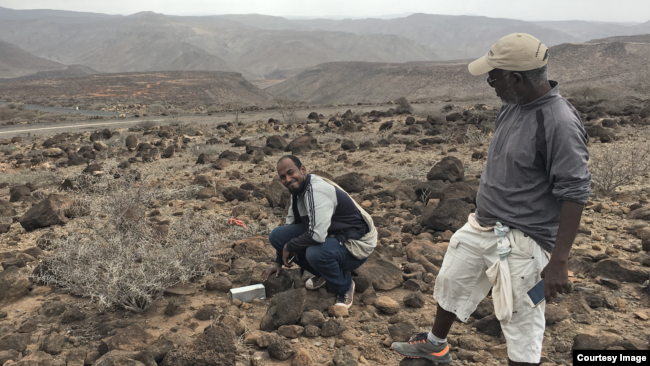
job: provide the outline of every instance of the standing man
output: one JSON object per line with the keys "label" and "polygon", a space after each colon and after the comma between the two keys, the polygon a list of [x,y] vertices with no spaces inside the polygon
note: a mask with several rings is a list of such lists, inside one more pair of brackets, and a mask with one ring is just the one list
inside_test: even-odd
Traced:
{"label": "standing man", "polygon": [[496,314],[507,342],[509,365],[537,365],[540,361],[545,325],[544,302],[534,308],[526,299],[528,291],[543,277],[546,301],[570,289],[567,264],[569,252],[575,238],[584,206],[590,194],[591,175],[588,170],[588,139],[578,113],[559,93],[558,83],[547,79],[548,48],[529,34],[516,33],[500,39],[485,56],[468,65],[471,75],[488,74],[487,81],[504,103],[496,118],[495,133],[489,147],[487,162],[480,180],[476,212],[470,216],[467,224],[453,235],[435,284],[434,298],[439,302],[432,332],[419,334],[412,342],[394,342],[392,348],[401,355],[445,363],[452,362],[446,337],[456,317],[465,322],[492,287]]}
{"label": "standing man", "polygon": [[270,242],[277,252],[275,264],[262,273],[262,280],[266,281],[273,273],[279,275],[283,266],[292,267],[294,258],[300,268],[314,275],[306,281],[305,287],[310,290],[315,290],[327,284],[337,295],[335,305],[348,308],[352,305],[355,286],[349,271],[359,268],[366,260],[376,246],[377,234],[371,217],[343,190],[333,182],[313,174],[307,174],[306,168],[296,156],[289,155],[281,157],[277,164],[277,171],[281,181],[291,194],[290,206],[285,226],[276,227],[269,236]]}

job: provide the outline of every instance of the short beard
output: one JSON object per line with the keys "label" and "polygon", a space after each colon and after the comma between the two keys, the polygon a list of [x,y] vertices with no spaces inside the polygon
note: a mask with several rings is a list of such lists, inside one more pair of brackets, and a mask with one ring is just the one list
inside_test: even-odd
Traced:
{"label": "short beard", "polygon": [[304,190],[305,185],[305,181],[303,181],[302,184],[300,184],[298,188],[287,188],[292,195],[297,195],[301,194]]}
{"label": "short beard", "polygon": [[521,101],[521,99],[514,90],[510,87],[509,87],[505,90],[504,95],[500,96],[501,99],[503,103],[508,104],[512,104],[519,105]]}

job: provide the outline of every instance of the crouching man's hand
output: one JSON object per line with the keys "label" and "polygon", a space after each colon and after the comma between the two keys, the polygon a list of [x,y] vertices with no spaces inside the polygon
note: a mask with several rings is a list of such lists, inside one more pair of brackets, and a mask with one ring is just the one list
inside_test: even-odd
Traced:
{"label": "crouching man's hand", "polygon": [[281,272],[282,266],[280,263],[274,263],[272,266],[262,272],[261,276],[263,281],[264,283],[274,272],[277,278]]}
{"label": "crouching man's hand", "polygon": [[293,262],[291,263],[289,263],[289,259],[293,254],[295,257],[295,253],[290,253],[286,244],[283,249],[282,259],[285,266],[289,268],[290,268],[293,266]]}

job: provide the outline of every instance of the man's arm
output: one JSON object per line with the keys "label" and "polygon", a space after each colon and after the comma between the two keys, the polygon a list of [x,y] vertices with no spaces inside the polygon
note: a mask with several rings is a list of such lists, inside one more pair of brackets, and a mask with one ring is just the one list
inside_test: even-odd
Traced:
{"label": "man's arm", "polygon": [[545,279],[545,296],[547,301],[550,301],[552,297],[556,297],[558,293],[565,293],[569,291],[570,287],[568,279],[568,257],[577,233],[582,213],[584,208],[584,204],[570,201],[563,201],[560,216],[560,221],[555,246],[548,264],[541,273],[541,277]]}
{"label": "man's arm", "polygon": [[550,181],[553,185],[553,195],[562,202],[558,232],[554,249],[548,264],[541,274],[545,280],[545,294],[547,301],[561,293],[567,292],[570,288],[568,277],[568,256],[576,236],[584,206],[591,194],[591,175],[588,170],[588,164],[589,152],[587,146],[588,139],[579,116],[575,110],[560,108],[558,104],[546,112],[545,125],[548,155],[547,167]]}
{"label": "man's arm", "polygon": [[306,249],[307,247],[323,243],[327,238],[328,232],[335,207],[331,197],[331,193],[323,191],[331,187],[333,192],[333,186],[318,186],[310,185],[304,193],[304,198],[306,203],[309,219],[309,226],[307,231],[301,235],[294,238],[285,245],[288,252],[295,252]]}

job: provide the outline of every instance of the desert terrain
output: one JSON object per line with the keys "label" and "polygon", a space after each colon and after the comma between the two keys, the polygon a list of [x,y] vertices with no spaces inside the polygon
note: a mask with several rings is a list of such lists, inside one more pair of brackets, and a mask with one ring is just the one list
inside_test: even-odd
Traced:
{"label": "desert terrain", "polygon": [[[0,193],[2,205],[0,359],[6,365],[36,363],[56,365],[164,364],[259,365],[427,365],[419,360],[404,360],[389,349],[391,341],[402,341],[431,327],[436,304],[430,294],[450,235],[462,225],[473,208],[497,105],[458,103],[423,107],[402,105],[366,106],[370,111],[323,113],[326,109],[300,110],[292,124],[280,119],[204,124],[172,120],[155,123],[135,122],[131,127],[24,137],[2,136]],[[569,259],[573,291],[547,304],[543,365],[570,364],[572,348],[617,349],[647,349],[650,338],[646,325],[650,315],[649,201],[650,173],[639,171],[607,194],[594,188]],[[275,164],[280,155],[297,153],[310,172],[333,178],[374,217],[381,239],[369,261],[354,273],[357,286],[354,304],[348,313],[331,310],[335,296],[326,290],[306,291],[299,269],[290,269],[264,283],[268,299],[245,304],[228,298],[229,289],[261,282],[260,273],[275,260],[267,235],[286,216],[288,192],[277,180]],[[650,159],[627,154],[648,150],[650,135],[650,105],[631,99],[622,110],[611,110],[598,103],[573,99],[588,127],[593,176],[602,178],[604,158],[618,151],[616,165],[625,170]],[[505,343],[488,297],[466,324],[456,323],[449,337],[456,364],[501,365],[506,361]],[[167,264],[167,248],[180,249],[193,271],[173,274],[164,268],[150,268],[150,274],[160,282],[143,280],[139,267],[147,263]],[[114,254],[126,248],[136,256]],[[246,228],[231,223],[231,217],[242,221]],[[457,164],[439,164],[444,158]]]}
{"label": "desert terrain", "polygon": [[[145,12],[127,16],[47,10],[0,10],[0,366],[185,366],[356,366],[360,365],[429,366],[429,361],[401,358],[389,346],[431,329],[437,305],[431,294],[450,239],[476,207],[476,195],[501,102],[482,77],[472,77],[467,71],[468,59],[482,55],[494,40],[515,30],[534,33],[550,47],[549,78],[560,82],[560,91],[579,112],[589,138],[592,189],[569,260],[571,291],[546,304],[542,366],[571,365],[573,349],[650,350],[650,23],[536,22],[482,17],[416,14],[394,19],[290,19],[262,15],[174,16]],[[327,287],[308,292],[303,283],[310,276],[294,266],[262,283],[261,274],[276,257],[267,236],[286,220],[289,196],[276,173],[277,159],[286,154],[297,154],[309,172],[335,180],[373,217],[380,242],[366,263],[352,273],[357,287],[353,306],[347,311],[332,307],[336,297]],[[454,365],[507,365],[507,346],[489,295],[465,323],[456,321],[448,337]],[[266,297],[243,303],[230,297],[230,289],[263,283]]]}

